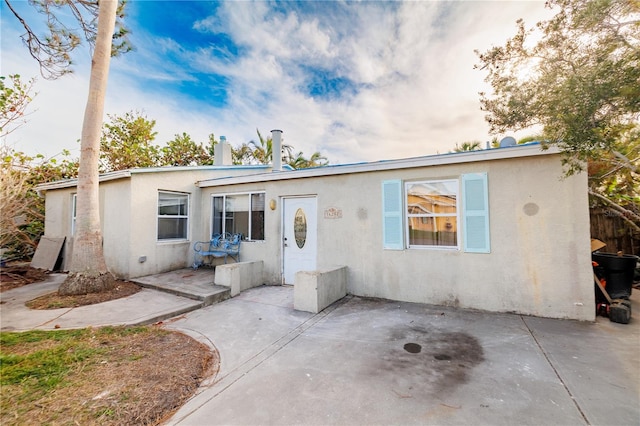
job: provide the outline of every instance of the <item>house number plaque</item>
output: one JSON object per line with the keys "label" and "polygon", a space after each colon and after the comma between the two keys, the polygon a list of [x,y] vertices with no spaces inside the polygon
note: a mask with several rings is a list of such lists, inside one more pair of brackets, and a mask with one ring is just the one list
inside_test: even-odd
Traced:
{"label": "house number plaque", "polygon": [[334,207],[330,207],[324,210],[324,218],[327,219],[338,219],[342,218],[342,210],[338,208]]}

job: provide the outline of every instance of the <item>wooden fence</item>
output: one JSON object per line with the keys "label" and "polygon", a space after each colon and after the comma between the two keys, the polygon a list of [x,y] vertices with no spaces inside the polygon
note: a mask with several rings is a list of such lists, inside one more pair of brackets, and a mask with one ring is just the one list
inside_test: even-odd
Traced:
{"label": "wooden fence", "polygon": [[603,252],[614,253],[621,251],[626,254],[640,255],[640,233],[634,232],[630,228],[620,216],[618,212],[610,209],[602,208],[592,208],[590,211],[590,218],[591,238],[595,238],[602,241],[608,245],[600,250]]}

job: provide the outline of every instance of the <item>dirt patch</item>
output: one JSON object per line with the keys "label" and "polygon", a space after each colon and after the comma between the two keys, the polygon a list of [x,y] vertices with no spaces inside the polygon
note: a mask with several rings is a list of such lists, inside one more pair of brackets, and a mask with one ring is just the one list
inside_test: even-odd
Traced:
{"label": "dirt patch", "polygon": [[[110,328],[115,331],[104,332],[108,328],[92,329],[77,338],[74,352],[83,353],[96,350],[100,356],[74,364],[71,372],[64,379],[66,383],[26,401],[22,387],[3,386],[2,408],[0,415],[0,424],[7,425],[30,424],[139,425],[155,425],[165,420],[191,396],[203,380],[216,374],[219,368],[219,356],[216,352],[186,335],[150,326],[143,328]],[[14,348],[4,347],[1,352],[19,352],[42,350],[38,347]],[[56,343],[46,342],[49,346]]]}
{"label": "dirt patch", "polygon": [[[47,309],[70,308],[88,305],[96,304],[129,296],[136,293],[141,290],[141,287],[131,281],[116,280],[113,288],[103,292],[81,295],[77,295],[61,296],[56,293],[51,293],[32,300],[26,303],[26,306],[32,309]],[[34,283],[43,281],[48,278],[49,272],[45,270],[30,267],[28,263],[21,263],[7,266],[0,268],[0,292],[6,291]]]}
{"label": "dirt patch", "polygon": [[48,272],[44,270],[30,267],[28,263],[16,264],[0,268],[0,292],[2,292],[16,288],[36,282],[44,281],[48,276]]}
{"label": "dirt patch", "polygon": [[100,303],[129,296],[138,292],[141,288],[133,282],[117,280],[114,288],[98,293],[92,293],[84,295],[75,295],[61,296],[57,293],[51,293],[26,302],[26,306],[32,309],[47,309],[70,308]]}

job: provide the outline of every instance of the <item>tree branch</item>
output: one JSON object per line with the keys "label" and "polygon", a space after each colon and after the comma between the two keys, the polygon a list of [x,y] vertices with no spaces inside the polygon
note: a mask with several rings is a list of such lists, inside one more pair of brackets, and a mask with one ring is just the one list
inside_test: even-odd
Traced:
{"label": "tree branch", "polygon": [[[619,213],[620,213],[619,217],[632,227],[636,232],[640,232],[640,226],[638,225],[640,222],[640,215],[638,215],[632,211],[621,206],[607,198],[598,193],[589,188],[589,195],[593,196],[610,206]],[[631,220],[631,218],[635,220]]]}
{"label": "tree branch", "polygon": [[632,172],[637,173],[638,171],[636,166],[631,163],[631,162],[626,156],[619,152],[613,149],[612,153],[613,153],[615,157],[619,158],[623,163],[622,165],[632,171]]}

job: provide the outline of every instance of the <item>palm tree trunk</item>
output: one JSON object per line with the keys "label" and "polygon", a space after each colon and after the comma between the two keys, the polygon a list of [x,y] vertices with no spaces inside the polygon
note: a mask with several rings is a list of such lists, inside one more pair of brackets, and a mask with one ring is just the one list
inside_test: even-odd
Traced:
{"label": "palm tree trunk", "polygon": [[114,279],[107,269],[102,247],[102,239],[99,210],[99,161],[100,139],[111,53],[118,0],[99,0],[98,29],[91,69],[88,100],[86,105],[81,137],[81,150],[78,177],[76,226],[68,277],[58,290],[59,294],[83,294],[104,291],[114,286]]}

